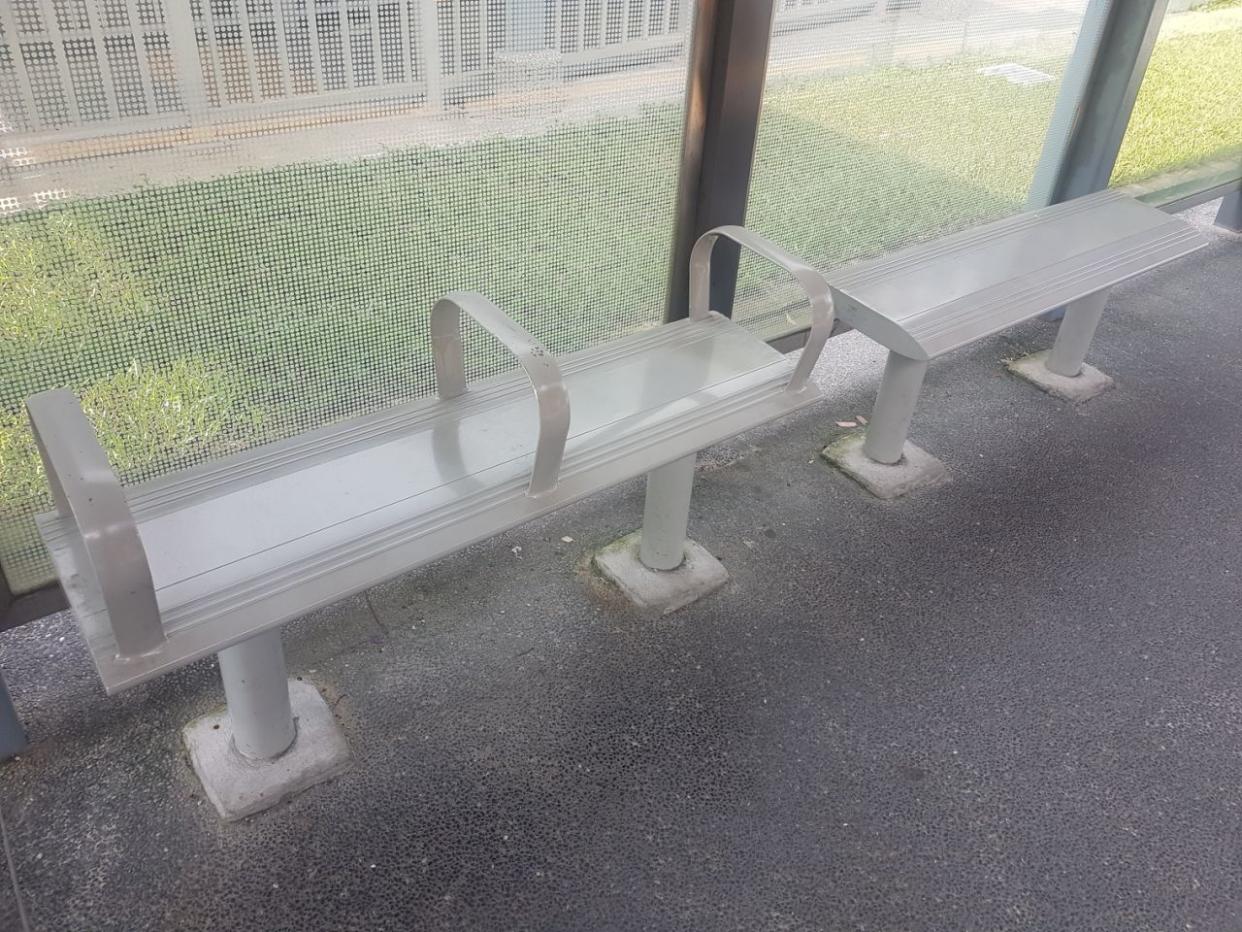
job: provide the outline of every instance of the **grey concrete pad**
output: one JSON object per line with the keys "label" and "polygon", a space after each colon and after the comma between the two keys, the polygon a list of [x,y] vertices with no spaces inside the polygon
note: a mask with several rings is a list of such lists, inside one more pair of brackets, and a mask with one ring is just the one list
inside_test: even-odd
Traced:
{"label": "grey concrete pad", "polygon": [[888,500],[900,497],[916,490],[938,486],[950,481],[950,474],[942,462],[908,440],[903,447],[903,458],[896,464],[882,464],[870,459],[862,450],[865,436],[859,433],[852,433],[838,439],[823,449],[821,455],[827,460],[878,498]]}
{"label": "grey concrete pad", "polygon": [[715,591],[728,582],[729,574],[723,565],[703,547],[692,540],[687,540],[685,560],[677,569],[667,571],[655,570],[643,564],[639,558],[640,532],[634,532],[614,542],[596,553],[593,558],[594,566],[641,610],[665,615],[673,612]]}
{"label": "grey concrete pad", "polygon": [[233,744],[227,712],[222,709],[194,720],[184,728],[183,737],[191,762],[207,796],[223,819],[235,821],[265,810],[314,785],[339,775],[349,764],[349,750],[343,734],[328,705],[315,687],[306,680],[289,679],[290,701],[297,731],[293,746],[273,760],[257,761],[240,755]]}
{"label": "grey concrete pad", "polygon": [[1081,404],[1095,397],[1104,391],[1114,386],[1114,380],[1091,365],[1085,364],[1077,377],[1068,377],[1051,372],[1044,363],[1049,352],[1041,351],[1018,358],[1006,361],[1006,366],[1011,373],[1055,397],[1076,404]]}

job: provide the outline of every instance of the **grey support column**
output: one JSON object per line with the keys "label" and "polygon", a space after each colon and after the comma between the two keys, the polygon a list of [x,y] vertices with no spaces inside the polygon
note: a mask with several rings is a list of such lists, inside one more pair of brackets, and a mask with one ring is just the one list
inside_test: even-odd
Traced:
{"label": "grey support column", "polygon": [[649,569],[665,571],[676,569],[684,562],[689,512],[694,476],[696,456],[690,455],[651,472],[647,479],[643,524],[640,534],[639,559]]}
{"label": "grey support column", "polygon": [[1102,291],[1074,302],[1067,306],[1053,346],[1046,358],[1045,365],[1051,373],[1073,379],[1080,375],[1095,332],[1107,301],[1108,291]]}
{"label": "grey support column", "polygon": [[246,758],[260,760],[271,759],[283,753],[293,744],[296,733],[290,702],[283,649],[278,628],[246,640],[220,652],[218,658],[228,711],[229,725],[237,751]]}
{"label": "grey support column", "polygon": [[1224,229],[1237,233],[1242,233],[1242,191],[1236,191],[1224,196],[1215,219],[1215,224]]}
{"label": "grey support column", "polygon": [[0,676],[0,760],[5,760],[23,751],[28,746],[23,726],[16,712],[5,684]]}
{"label": "grey support column", "polygon": [[696,457],[693,453],[648,473],[642,530],[625,536],[594,554],[594,567],[641,610],[654,614],[668,614],[714,591],[728,581],[728,574],[722,564],[703,547],[686,536]]}
{"label": "grey support column", "polygon": [[868,458],[886,465],[897,464],[902,458],[908,432],[928,365],[927,361],[914,360],[890,351],[881,385],[863,446],[863,451]]}
{"label": "grey support column", "polygon": [[871,418],[863,436],[856,431],[838,437],[821,451],[823,457],[878,498],[893,499],[917,490],[943,484],[949,480],[949,473],[942,462],[907,440],[907,435],[929,362],[890,352]]}
{"label": "grey support column", "polygon": [[1107,300],[1108,291],[1104,290],[1082,298],[1067,305],[1051,351],[1038,352],[1006,362],[1007,368],[1015,375],[1057,398],[1075,403],[1085,402],[1113,385],[1112,378],[1084,362]]}

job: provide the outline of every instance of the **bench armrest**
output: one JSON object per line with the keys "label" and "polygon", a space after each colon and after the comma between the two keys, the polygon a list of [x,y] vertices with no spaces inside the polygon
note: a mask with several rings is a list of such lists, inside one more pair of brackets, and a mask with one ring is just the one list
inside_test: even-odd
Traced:
{"label": "bench armrest", "polygon": [[531,383],[538,404],[539,428],[535,458],[528,493],[532,498],[556,489],[570,421],[570,405],[561,370],[554,356],[530,334],[485,297],[474,292],[451,292],[435,303],[430,323],[438,396],[447,400],[464,394],[467,390],[460,322],[463,310],[494,336],[518,359]]}
{"label": "bench armrest", "polygon": [[694,245],[690,259],[690,315],[692,319],[705,319],[710,312],[711,255],[717,240],[723,236],[790,272],[805,292],[812,311],[812,321],[809,336],[786,389],[796,393],[805,388],[811,372],[831,332],[834,319],[833,303],[829,287],[822,275],[799,258],[759,235],[740,226],[728,225],[713,228],[702,235]]}
{"label": "bench armrest", "polygon": [[166,642],[147,557],[122,488],[74,393],[60,389],[38,393],[27,400],[26,406],[58,513],[76,524],[107,610],[120,656],[136,656],[157,650]]}

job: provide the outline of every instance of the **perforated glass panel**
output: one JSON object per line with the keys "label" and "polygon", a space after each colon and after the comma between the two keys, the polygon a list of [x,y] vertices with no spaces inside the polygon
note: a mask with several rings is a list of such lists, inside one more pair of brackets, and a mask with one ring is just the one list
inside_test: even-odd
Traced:
{"label": "perforated glass panel", "polygon": [[1241,172],[1242,145],[1242,0],[1200,0],[1190,3],[1171,3],[1161,26],[1112,178],[1113,185],[1133,184],[1193,166],[1220,161],[1236,175]]}
{"label": "perforated glass panel", "polygon": [[[660,322],[671,237],[690,13],[685,0],[8,0],[0,4],[0,485],[0,562],[14,590],[33,588],[51,575],[31,518],[50,503],[22,406],[32,392],[63,386],[78,393],[116,469],[128,484],[431,392],[433,383],[426,323],[434,299],[451,289],[478,289],[560,354]],[[472,377],[508,365],[496,347],[473,330],[466,336]]]}
{"label": "perforated glass panel", "polygon": [[[920,239],[1014,213],[1026,205],[1065,70],[1083,22],[1086,0],[794,0],[779,0],[746,223],[829,271],[858,257],[873,256]],[[777,334],[806,324],[805,310],[790,287],[755,262],[744,258],[735,315],[762,334]]]}

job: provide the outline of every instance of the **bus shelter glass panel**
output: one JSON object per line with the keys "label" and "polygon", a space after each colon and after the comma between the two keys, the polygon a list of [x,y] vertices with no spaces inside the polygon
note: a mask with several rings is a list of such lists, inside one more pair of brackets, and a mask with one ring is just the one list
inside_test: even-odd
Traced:
{"label": "bus shelter glass panel", "polygon": [[[51,578],[31,517],[51,505],[22,405],[33,392],[64,386],[76,392],[122,479],[130,484],[432,392],[433,379],[427,322],[435,298],[455,288],[482,291],[557,353],[577,350],[662,321],[692,9],[684,0],[7,0],[0,5],[0,561],[11,590],[28,591]],[[500,370],[506,357],[479,333],[468,339],[470,377]]]}
{"label": "bus shelter glass panel", "polygon": [[[1012,214],[1026,207],[1065,70],[1082,26],[1088,0],[778,0],[746,223],[829,271],[857,258],[874,256],[935,235]],[[743,258],[735,316],[768,337],[806,325],[805,309],[790,288],[756,262]]]}

